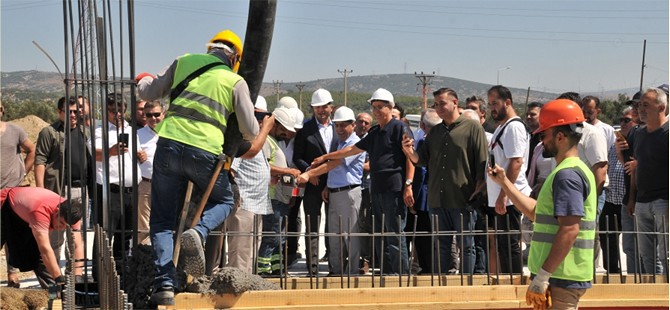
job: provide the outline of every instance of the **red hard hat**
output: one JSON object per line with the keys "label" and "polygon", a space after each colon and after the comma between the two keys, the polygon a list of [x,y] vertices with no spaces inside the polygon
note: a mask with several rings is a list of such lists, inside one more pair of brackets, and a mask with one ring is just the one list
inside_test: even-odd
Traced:
{"label": "red hard hat", "polygon": [[571,100],[565,99],[558,99],[549,102],[542,107],[539,118],[539,128],[533,132],[535,134],[547,130],[548,128],[585,122],[585,119],[582,110],[577,104]]}

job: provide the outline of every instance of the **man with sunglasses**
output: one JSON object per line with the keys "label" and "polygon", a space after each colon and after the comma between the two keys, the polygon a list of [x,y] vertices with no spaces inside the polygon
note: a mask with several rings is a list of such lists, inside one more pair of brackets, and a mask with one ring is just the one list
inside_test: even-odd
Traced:
{"label": "man with sunglasses", "polygon": [[137,131],[140,147],[146,154],[146,160],[140,164],[141,175],[142,175],[141,181],[138,185],[138,225],[138,244],[142,244],[146,245],[150,244],[149,227],[149,223],[151,208],[151,185],[153,169],[153,160],[156,149],[156,144],[158,140],[158,135],[155,128],[158,123],[163,119],[163,107],[159,100],[143,102],[143,112],[142,114],[145,118],[145,126],[141,128]]}
{"label": "man with sunglasses", "polygon": [[578,145],[583,129],[584,116],[579,106],[571,100],[558,99],[548,103],[542,108],[539,121],[541,127],[534,133],[540,133],[545,150],[543,156],[556,158],[557,166],[547,178],[536,200],[516,188],[513,182],[507,178],[505,169],[497,165],[488,171],[488,178],[497,183],[520,211],[535,222],[528,263],[528,267],[533,277],[526,293],[526,302],[535,309],[576,309],[581,297],[592,284],[594,263],[593,259],[595,232],[596,208],[597,204],[595,178],[590,168],[579,157]]}

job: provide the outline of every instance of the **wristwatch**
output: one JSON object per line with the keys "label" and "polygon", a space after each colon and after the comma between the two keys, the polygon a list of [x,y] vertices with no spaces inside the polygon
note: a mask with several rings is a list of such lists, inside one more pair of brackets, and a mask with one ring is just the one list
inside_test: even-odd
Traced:
{"label": "wristwatch", "polygon": [[413,180],[412,179],[408,179],[405,181],[405,185],[407,186],[411,186],[413,184]]}

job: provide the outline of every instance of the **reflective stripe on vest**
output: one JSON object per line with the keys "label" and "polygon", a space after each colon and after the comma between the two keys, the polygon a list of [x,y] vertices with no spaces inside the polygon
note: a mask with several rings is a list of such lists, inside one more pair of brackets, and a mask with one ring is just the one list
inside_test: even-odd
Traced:
{"label": "reflective stripe on vest", "polygon": [[[159,136],[180,142],[209,152],[218,155],[223,151],[224,133],[227,127],[227,118],[234,112],[233,91],[235,84],[243,78],[234,73],[226,65],[220,65],[212,68],[192,79],[183,91],[171,101],[165,117],[156,127]],[[221,62],[219,58],[213,55],[205,54],[188,54],[178,58],[174,71],[172,89],[191,74],[201,68],[209,64]]]}
{"label": "reflective stripe on vest", "polygon": [[579,232],[575,241],[565,258],[553,273],[552,278],[575,281],[591,281],[593,277],[593,258],[595,237],[597,200],[595,192],[595,179],[589,168],[578,157],[567,157],[548,176],[539,193],[535,213],[535,223],[528,262],[529,270],[533,273],[537,274],[550,253],[557,233],[560,227],[558,221],[554,215],[553,188],[553,182],[557,172],[564,169],[580,169],[588,181],[589,191],[584,204],[584,215],[579,222]]}

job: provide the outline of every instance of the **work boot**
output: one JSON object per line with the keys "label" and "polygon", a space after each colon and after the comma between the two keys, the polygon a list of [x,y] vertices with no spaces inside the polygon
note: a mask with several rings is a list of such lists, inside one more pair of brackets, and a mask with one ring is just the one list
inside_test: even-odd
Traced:
{"label": "work boot", "polygon": [[151,304],[155,306],[164,305],[175,305],[174,296],[174,291],[173,287],[169,286],[163,286],[155,291],[151,296],[150,300]]}
{"label": "work boot", "polygon": [[201,236],[195,229],[192,228],[185,231],[182,235],[180,255],[181,257],[179,263],[183,267],[183,271],[197,279],[205,274],[205,258],[204,249]]}

